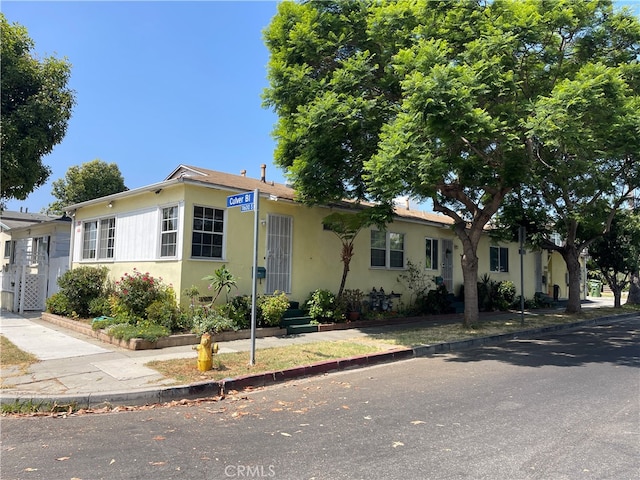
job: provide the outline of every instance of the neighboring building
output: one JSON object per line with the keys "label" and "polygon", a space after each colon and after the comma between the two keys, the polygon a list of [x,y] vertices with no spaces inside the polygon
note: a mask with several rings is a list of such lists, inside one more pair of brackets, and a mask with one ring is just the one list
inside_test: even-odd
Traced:
{"label": "neighboring building", "polygon": [[[266,270],[265,278],[259,280],[258,294],[285,291],[291,300],[304,301],[313,290],[320,288],[337,292],[342,272],[340,240],[332,233],[323,228],[322,219],[336,209],[348,210],[348,203],[329,207],[308,207],[296,202],[293,190],[287,186],[266,181],[265,166],[259,179],[213,171],[198,167],[180,165],[162,182],[70,206],[66,213],[74,219],[71,246],[72,269],[81,265],[107,265],[114,281],[135,269],[162,278],[163,282],[172,285],[178,295],[186,288],[195,285],[207,296],[207,282],[201,279],[223,265],[238,279],[238,294],[250,294],[253,261],[254,211],[244,212],[237,206],[227,207],[227,196],[259,190],[258,233],[258,265]],[[405,302],[409,300],[409,293],[397,279],[409,260],[424,267],[430,276],[441,277],[450,291],[457,294],[463,282],[460,261],[462,246],[451,228],[451,219],[440,215],[398,207],[394,221],[383,232],[374,227],[362,230],[356,239],[346,288],[359,289],[366,293],[374,288],[401,293]],[[525,297],[532,298],[537,290],[552,294],[554,282],[560,285],[560,296],[566,296],[567,289],[563,274],[555,267],[565,262],[557,255],[545,251],[524,255]],[[494,281],[512,280],[520,291],[520,261],[517,243],[492,244],[487,236],[479,245],[479,274],[488,273]]]}
{"label": "neighboring building", "polygon": [[70,218],[23,212],[3,211],[0,220],[0,245],[2,245],[3,259],[1,278],[0,306],[8,310],[17,311],[33,310],[38,311],[45,310],[45,299],[58,291],[57,279],[69,268],[70,234],[71,228]]}

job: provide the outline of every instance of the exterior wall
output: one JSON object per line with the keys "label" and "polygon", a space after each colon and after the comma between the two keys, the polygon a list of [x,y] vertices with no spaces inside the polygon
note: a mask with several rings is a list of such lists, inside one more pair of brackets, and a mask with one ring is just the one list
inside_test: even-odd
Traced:
{"label": "exterior wall", "polygon": [[[109,208],[107,202],[84,207],[78,210],[74,219],[73,248],[73,265],[108,265],[112,279],[117,280],[125,273],[130,273],[135,269],[162,278],[165,283],[173,286],[178,297],[184,289],[194,285],[200,289],[201,295],[208,297],[207,282],[201,279],[224,265],[236,277],[238,287],[230,295],[251,294],[254,234],[254,212],[242,212],[239,207],[226,208],[226,197],[236,192],[189,184],[176,184],[155,193],[151,191],[117,199]],[[341,242],[334,233],[323,229],[322,219],[333,211],[323,207],[308,207],[286,201],[260,197],[258,214],[258,266],[267,267],[267,232],[275,214],[292,218],[291,269],[291,289],[287,293],[290,299],[303,302],[313,290],[320,288],[337,292],[342,275]],[[404,261],[425,266],[425,238],[438,239],[439,253],[435,268],[426,272],[433,278],[442,276],[442,240],[451,240],[453,245],[453,293],[458,294],[463,281],[461,262],[462,246],[450,228],[399,218],[387,227],[387,232],[404,233]],[[371,227],[361,230],[354,243],[354,254],[345,288],[360,289],[366,294],[373,288],[401,293],[403,302],[409,302],[410,292],[397,279],[404,269],[371,267]],[[191,256],[194,205],[224,210],[223,255],[221,259],[198,259]],[[82,221],[102,219],[116,217],[115,251],[113,260],[82,260]],[[495,281],[512,280],[520,294],[520,258],[517,243],[503,243],[498,246],[508,248],[509,272],[490,272],[489,252],[491,244],[488,237],[482,239],[479,246],[479,277],[486,273]],[[162,207],[178,205],[179,232],[176,258],[160,258],[160,235]],[[542,252],[543,275],[547,275],[547,287],[556,283],[562,286],[561,296],[566,296],[565,269],[562,258],[552,264]],[[528,251],[524,258],[525,297],[532,298],[540,281],[535,273],[535,253]],[[258,282],[258,294],[265,293],[266,279]]]}

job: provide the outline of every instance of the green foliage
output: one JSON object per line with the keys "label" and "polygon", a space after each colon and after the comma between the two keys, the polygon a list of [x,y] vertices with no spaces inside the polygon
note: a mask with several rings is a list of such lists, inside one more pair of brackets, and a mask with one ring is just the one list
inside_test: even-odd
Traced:
{"label": "green foliage", "polygon": [[261,296],[258,300],[258,304],[260,312],[260,315],[264,322],[268,326],[278,326],[282,320],[283,315],[289,306],[289,300],[284,292],[275,291],[273,295],[269,295]]}
{"label": "green foliage", "polygon": [[496,293],[497,295],[496,303],[499,310],[507,310],[513,305],[516,298],[516,289],[515,284],[511,281],[507,280],[499,282]]}
{"label": "green foliage", "polygon": [[127,313],[135,317],[146,318],[146,308],[157,300],[164,300],[166,287],[161,283],[161,279],[156,279],[147,272],[143,274],[134,268],[132,274],[125,273],[116,284],[115,299],[120,307],[114,310],[122,310],[117,313]]}
{"label": "green foliage", "polygon": [[330,290],[318,289],[310,294],[310,298],[306,301],[306,305],[309,310],[309,314],[314,320],[322,323],[339,319],[342,312],[339,311],[339,306],[335,295]]}
{"label": "green foliage", "polygon": [[128,341],[134,338],[138,338],[152,342],[156,341],[160,338],[170,335],[170,330],[163,326],[146,321],[135,325],[124,323],[115,324],[108,328],[108,334],[118,339]]}
{"label": "green foliage", "polygon": [[[72,317],[74,313],[78,316],[86,318],[90,315],[90,306],[92,301],[107,294],[107,281],[108,269],[105,267],[93,267],[83,266],[65,272],[58,280],[58,284],[60,288],[60,294],[66,297],[67,306],[64,312],[59,313]],[[60,300],[56,299],[58,309],[62,304]]]}
{"label": "green foliage", "polygon": [[251,312],[252,306],[251,297],[246,295],[232,297],[234,298],[227,304],[227,315],[233,321],[235,329],[248,329],[251,325]]}
{"label": "green foliage", "polygon": [[58,315],[67,315],[71,313],[70,303],[66,295],[62,292],[58,292],[46,299],[46,311]]}
{"label": "green foliage", "polygon": [[361,313],[363,308],[364,295],[362,291],[358,289],[344,289],[341,299],[344,303],[344,307],[345,311],[350,312],[356,312]]}
{"label": "green foliage", "polygon": [[74,102],[74,92],[68,88],[71,66],[68,61],[49,57],[42,58],[33,52],[34,44],[25,27],[16,23],[10,24],[0,12],[1,54],[2,59],[0,120],[2,161],[0,166],[1,172],[0,203],[12,198],[23,200],[36,188],[44,184],[51,173],[51,169],[42,163],[42,159],[64,138]]}
{"label": "green foliage", "polygon": [[507,310],[514,304],[516,296],[516,288],[514,283],[510,281],[503,281],[497,282],[491,279],[489,275],[484,274],[481,278],[477,285],[478,291],[478,300],[480,311]]}
{"label": "green foliage", "polygon": [[68,169],[64,178],[54,181],[52,185],[52,194],[57,200],[49,206],[49,210],[55,213],[62,214],[65,206],[90,200],[125,191],[127,190],[121,173],[116,163],[109,163],[96,159],[90,162],[84,163],[80,166],[73,166]]}
{"label": "green foliage", "polygon": [[211,304],[215,303],[223,289],[226,290],[227,300],[228,302],[228,295],[233,287],[237,288],[237,284],[236,280],[229,270],[228,270],[225,265],[215,270],[213,275],[206,276],[202,279],[209,282],[209,289],[213,289],[215,293]]}
{"label": "green foliage", "polygon": [[91,317],[107,316],[111,315],[111,303],[108,296],[104,296],[104,295],[91,300],[89,306],[89,313]]}
{"label": "green foliage", "polygon": [[180,311],[175,300],[175,296],[171,295],[163,295],[161,299],[156,300],[145,309],[147,319],[153,323],[167,327],[171,331],[175,331],[179,330],[179,325],[181,318]]}
{"label": "green foliage", "polygon": [[218,308],[214,306],[206,306],[202,305],[195,308],[192,313],[192,332],[200,336],[205,333],[209,333],[213,335],[225,331],[238,329],[232,320],[222,314]]}
{"label": "green foliage", "polygon": [[[409,309],[414,304],[423,304],[426,297],[427,293],[434,283],[432,275],[429,275],[424,267],[421,263],[417,264],[408,259],[406,265],[406,270],[397,276],[397,281],[405,286],[411,293],[409,301]],[[422,308],[418,308],[418,311],[422,311]]]}
{"label": "green foliage", "polygon": [[450,304],[449,295],[445,285],[441,284],[434,289],[429,290],[426,295],[419,295],[416,303],[421,313],[432,314],[438,314],[449,313]]}

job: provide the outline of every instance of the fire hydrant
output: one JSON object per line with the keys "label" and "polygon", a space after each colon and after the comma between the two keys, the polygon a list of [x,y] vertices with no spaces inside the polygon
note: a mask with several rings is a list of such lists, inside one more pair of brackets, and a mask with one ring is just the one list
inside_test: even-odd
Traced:
{"label": "fire hydrant", "polygon": [[217,344],[212,346],[212,342],[211,335],[206,333],[201,336],[200,344],[194,347],[198,352],[197,366],[198,370],[204,372],[212,369],[212,357],[214,350],[217,354]]}

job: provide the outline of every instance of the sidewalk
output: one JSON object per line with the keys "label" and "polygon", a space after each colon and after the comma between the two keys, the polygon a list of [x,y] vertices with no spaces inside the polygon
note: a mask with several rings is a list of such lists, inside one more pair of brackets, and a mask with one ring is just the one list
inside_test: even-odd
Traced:
{"label": "sidewalk", "polygon": [[[4,335],[18,347],[37,356],[41,361],[30,366],[27,373],[23,374],[14,366],[0,369],[4,387],[0,392],[0,402],[4,404],[20,400],[34,400],[52,403],[76,403],[81,406],[89,407],[107,403],[128,405],[153,403],[197,396],[202,397],[219,395],[221,386],[219,382],[207,382],[176,387],[171,385],[174,381],[145,366],[149,361],[182,358],[192,358],[195,369],[197,354],[190,345],[152,350],[129,350],[116,346],[102,343],[96,339],[58,327],[40,319],[38,312],[21,315],[3,311],[0,323],[0,334]],[[374,333],[402,328],[416,328],[423,323],[413,323],[367,328],[308,333],[293,336],[269,337],[256,339],[257,358],[261,349],[296,344],[346,339],[359,337]],[[219,343],[219,353],[249,351],[251,347],[251,341],[247,339]],[[591,298],[583,303],[584,308],[613,305],[613,298]],[[415,352],[409,349],[401,355],[387,355],[379,361],[386,361],[414,356]],[[462,314],[451,314],[436,323],[460,323]],[[513,313],[495,312],[487,315],[494,317],[505,316],[514,317]],[[328,362],[324,372],[336,369],[338,361]],[[365,357],[362,362],[354,361],[350,365],[372,364]],[[283,374],[281,379],[290,379],[296,376]],[[244,386],[236,382],[227,382],[231,386]],[[425,323],[433,324],[434,320],[426,317]],[[306,372],[296,368],[298,374]]]}

